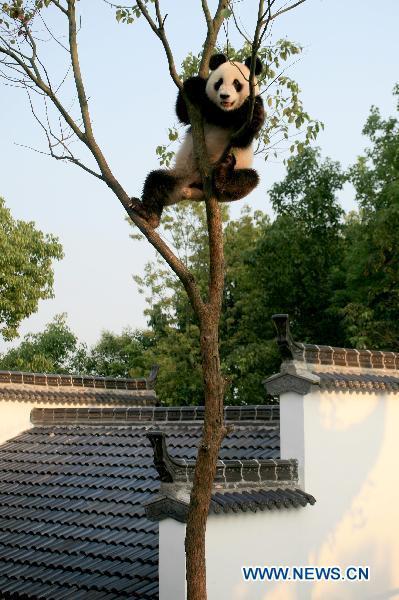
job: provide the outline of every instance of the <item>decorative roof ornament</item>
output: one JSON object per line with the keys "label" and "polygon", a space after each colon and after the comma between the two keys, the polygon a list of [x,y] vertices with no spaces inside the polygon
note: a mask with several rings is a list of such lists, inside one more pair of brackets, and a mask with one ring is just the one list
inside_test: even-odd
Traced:
{"label": "decorative roof ornament", "polygon": [[[299,488],[298,475],[298,462],[294,459],[247,459],[243,460],[218,460],[215,475],[209,513],[248,512],[276,508],[296,508],[316,503],[314,497]],[[146,434],[151,443],[154,454],[154,465],[161,481],[159,494],[145,504],[146,514],[149,519],[157,521],[167,518],[171,518],[184,523],[187,518],[190,494],[194,475],[196,461],[176,458],[171,456],[167,450],[165,432],[152,430]]]}
{"label": "decorative roof ornament", "polygon": [[322,389],[333,391],[348,391],[377,392],[382,391],[399,393],[399,353],[376,350],[361,350],[295,342],[290,331],[289,317],[287,314],[277,314],[272,317],[277,333],[277,342],[283,362],[281,366],[280,372],[264,380],[267,392],[272,395],[277,395],[287,392],[294,392],[302,395],[308,393],[317,386]]}

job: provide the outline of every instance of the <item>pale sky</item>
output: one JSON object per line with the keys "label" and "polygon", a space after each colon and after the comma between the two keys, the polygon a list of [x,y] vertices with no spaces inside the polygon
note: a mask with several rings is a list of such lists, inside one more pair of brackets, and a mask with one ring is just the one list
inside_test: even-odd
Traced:
{"label": "pale sky", "polygon": [[[15,218],[35,221],[41,230],[57,234],[64,248],[66,258],[55,266],[55,299],[41,302],[37,313],[23,322],[19,332],[39,331],[59,312],[68,312],[70,326],[83,342],[94,343],[103,329],[120,332],[124,326],[145,327],[144,298],[138,294],[132,275],[141,273],[152,252],[146,242],[132,241],[119,203],[105,185],[72,165],[66,165],[23,148],[17,144],[46,149],[42,133],[32,118],[24,91],[1,86],[0,99],[0,147],[1,165],[0,192]],[[317,141],[324,155],[340,161],[345,167],[353,163],[367,143],[360,133],[372,105],[379,106],[384,115],[394,114],[393,86],[399,79],[398,61],[399,51],[399,0],[308,0],[305,4],[280,19],[274,27],[274,39],[285,37],[306,47],[301,59],[288,74],[299,82],[305,107],[312,116],[324,121],[325,129]],[[95,133],[114,172],[132,195],[139,195],[147,171],[158,167],[154,148],[167,140],[167,128],[175,123],[174,108],[176,89],[169,76],[162,47],[142,18],[132,26],[117,25],[112,11],[100,0],[82,0],[77,7],[83,11],[80,38],[81,61],[92,113]],[[163,0],[167,31],[178,66],[189,51],[198,52],[206,34],[199,0]],[[251,196],[232,205],[232,214],[237,216],[244,203],[269,212],[267,189],[285,173],[281,161],[265,163],[258,157],[255,164],[261,176],[261,184]],[[43,57],[60,80],[65,58],[48,44]],[[242,17],[250,28],[257,5],[256,0],[243,0]],[[348,188],[341,196],[345,209],[354,208],[352,192]],[[0,352],[8,346],[0,341]]]}

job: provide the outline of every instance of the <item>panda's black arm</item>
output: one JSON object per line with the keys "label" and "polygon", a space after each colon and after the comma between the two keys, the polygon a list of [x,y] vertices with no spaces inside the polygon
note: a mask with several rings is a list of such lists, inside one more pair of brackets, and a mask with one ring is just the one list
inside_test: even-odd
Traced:
{"label": "panda's black arm", "polygon": [[[204,79],[198,76],[194,76],[184,81],[183,85],[184,91],[192,103],[201,106],[203,103],[205,96],[206,79]],[[179,91],[176,103],[176,113],[179,120],[184,124],[188,125],[190,122],[186,105],[182,92]]]}
{"label": "panda's black arm", "polygon": [[[232,142],[234,147],[243,148],[249,146],[262,127],[265,119],[265,114],[262,97],[256,95],[253,112],[251,121],[237,137],[234,133],[233,135]],[[248,101],[246,101],[242,107],[238,110],[242,111],[242,116],[246,119],[249,107]],[[235,129],[240,129],[240,126]]]}

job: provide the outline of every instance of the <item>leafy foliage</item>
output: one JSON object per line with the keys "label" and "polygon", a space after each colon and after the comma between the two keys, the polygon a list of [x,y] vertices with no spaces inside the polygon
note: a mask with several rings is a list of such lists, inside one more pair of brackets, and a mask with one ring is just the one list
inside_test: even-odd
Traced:
{"label": "leafy foliage", "polygon": [[0,369],[34,372],[60,373],[76,371],[77,363],[84,352],[84,348],[78,345],[78,340],[67,325],[65,313],[55,317],[46,327],[43,332],[32,334],[27,334],[16,348],[11,349],[0,357]]}
{"label": "leafy foliage", "polygon": [[25,222],[21,220],[14,220],[3,199],[0,197],[0,333],[5,339],[10,340],[17,335],[17,329],[21,321],[37,310],[39,300],[53,297],[53,275],[52,264],[53,260],[60,260],[63,256],[62,247],[55,236],[43,233],[36,228],[34,222]]}
{"label": "leafy foliage", "polygon": [[133,331],[127,328],[119,335],[106,331],[102,332],[100,339],[89,352],[87,352],[85,362],[80,364],[80,370],[94,375],[98,375],[114,377],[124,377],[144,375],[149,371],[144,357],[144,353],[149,344],[149,338],[152,336],[147,336],[139,331]]}
{"label": "leafy foliage", "polygon": [[[399,277],[399,125],[398,116],[383,119],[378,109],[373,107],[362,132],[369,137],[371,145],[350,171],[350,176],[356,191],[356,196],[360,209],[359,217],[353,217],[348,224],[348,236],[350,240],[346,260],[347,281],[350,291],[350,301],[345,308],[345,320],[350,336],[351,343],[359,347],[385,348],[399,351],[399,289],[398,285]],[[393,89],[399,113],[399,85]]]}

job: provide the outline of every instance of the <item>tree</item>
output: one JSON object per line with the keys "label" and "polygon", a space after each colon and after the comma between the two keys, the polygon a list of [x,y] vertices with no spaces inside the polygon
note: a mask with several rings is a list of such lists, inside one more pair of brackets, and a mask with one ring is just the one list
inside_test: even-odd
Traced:
{"label": "tree", "polygon": [[0,356],[0,369],[34,372],[60,373],[72,373],[79,370],[78,363],[84,353],[84,347],[78,345],[78,340],[67,325],[65,313],[55,317],[45,328],[43,332],[25,335],[21,343],[16,347],[11,349],[6,353]]}
{"label": "tree", "polygon": [[0,333],[4,339],[9,340],[17,336],[17,330],[22,320],[36,311],[38,306],[39,300],[53,298],[53,278],[52,261],[63,258],[62,247],[54,235],[45,234],[36,228],[34,222],[25,222],[21,220],[14,220],[3,199],[0,196]]}
{"label": "tree", "polygon": [[[133,210],[132,200],[114,175],[95,136],[78,53],[76,0],[14,0],[2,4],[0,30],[0,58],[6,77],[24,88],[28,93],[33,114],[45,133],[50,155],[57,159],[71,162],[105,183],[118,199],[135,225],[163,258],[182,283],[199,324],[199,338],[205,407],[203,432],[197,458],[186,531],[187,589],[189,600],[206,599],[205,552],[205,529],[216,465],[221,442],[228,431],[223,422],[223,403],[225,384],[220,365],[218,329],[223,300],[224,264],[222,218],[220,207],[213,193],[212,174],[215,166],[209,163],[205,144],[201,112],[186,96],[174,62],[173,54],[165,29],[165,18],[162,14],[159,1],[136,0],[132,8],[117,7],[117,19],[131,21],[142,15],[162,44],[167,58],[170,75],[177,88],[183,91],[192,128],[195,153],[203,186],[206,210],[209,245],[209,275],[205,294],[201,293],[201,288],[193,274],[157,232]],[[57,11],[65,29],[60,34],[63,44],[66,36],[80,115],[75,118],[68,109],[62,89],[50,80],[43,45],[36,16],[45,17],[45,8]],[[266,86],[278,85],[274,95],[267,96],[267,104],[274,108],[278,116],[276,122],[271,118],[272,131],[266,132],[269,140],[274,130],[288,140],[289,134],[284,128],[284,122],[293,123],[299,129],[310,119],[299,104],[297,89],[291,90],[289,107],[281,103],[281,88],[289,89],[284,73],[274,74],[267,68],[264,82]],[[274,20],[305,1],[281,2],[274,0],[259,0],[255,30],[252,40],[244,33],[244,37],[250,45],[253,66],[250,77],[251,95],[248,104],[248,125],[254,106],[254,79],[255,57],[267,44],[270,27]],[[225,20],[232,18],[241,32],[233,0],[219,0],[213,16],[206,0],[201,0],[206,28],[206,35],[198,70],[200,76],[207,78],[209,61],[217,43],[219,32]],[[72,139],[79,141],[88,150],[95,162],[95,168],[87,164],[72,151],[70,143]],[[44,101],[44,119],[40,117],[31,96],[36,91]],[[62,124],[59,132],[51,125],[47,104],[55,110]],[[306,131],[305,143],[317,134],[316,127]],[[289,55],[289,49],[276,49],[282,61]],[[51,40],[57,40],[57,34],[51,33]],[[229,153],[233,139],[224,152]]]}
{"label": "tree", "polygon": [[279,312],[289,313],[296,328],[296,335],[305,341],[317,339],[321,343],[338,344],[341,336],[333,300],[334,295],[342,283],[342,264],[343,245],[342,230],[344,213],[336,196],[346,180],[339,164],[328,159],[321,161],[319,151],[308,148],[298,157],[291,160],[288,166],[286,177],[271,188],[270,195],[273,209],[276,213],[276,220],[265,229],[252,253],[250,271],[261,293],[255,310],[250,312],[251,318],[263,328],[264,339],[270,339],[270,323],[262,316]]}
{"label": "tree", "polygon": [[[348,246],[345,265],[347,275],[346,280],[349,300],[344,308],[345,322],[350,342],[360,348],[370,347],[399,351],[399,303],[399,261],[397,249],[399,245],[399,121],[397,116],[383,119],[377,107],[372,108],[362,133],[370,138],[371,145],[352,168],[350,172],[350,177],[356,191],[356,196],[360,209],[358,216],[353,215],[348,222]],[[395,85],[394,92],[399,112],[399,85]]]}
{"label": "tree", "polygon": [[134,331],[127,328],[119,335],[109,331],[103,331],[98,342],[87,353],[83,366],[81,366],[81,371],[95,375],[99,375],[113,377],[123,377],[138,376],[147,374],[153,363],[148,366],[148,362],[145,357],[145,351],[151,344],[151,334],[137,330]]}

